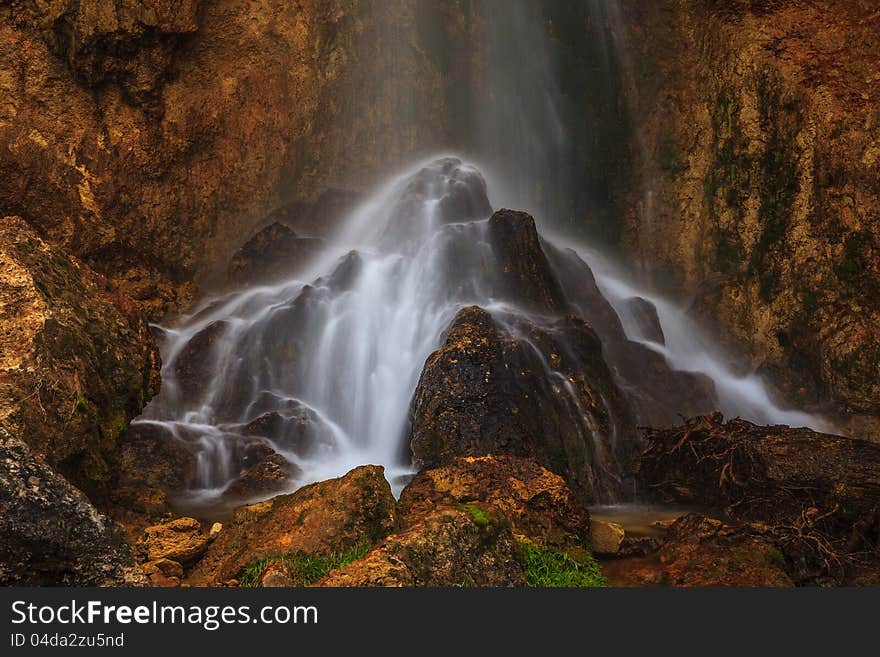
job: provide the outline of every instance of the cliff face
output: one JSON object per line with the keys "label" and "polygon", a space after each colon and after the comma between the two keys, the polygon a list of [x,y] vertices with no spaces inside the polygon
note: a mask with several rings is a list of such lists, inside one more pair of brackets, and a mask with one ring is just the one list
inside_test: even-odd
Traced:
{"label": "cliff face", "polygon": [[362,0],[261,0],[244,4],[230,0],[123,0],[112,4],[90,0],[14,0],[0,9],[0,216],[20,214],[44,236],[116,282],[154,318],[188,303],[198,282],[245,240],[258,221],[284,200],[315,197],[324,187],[368,185],[381,170],[441,142],[444,132],[442,86],[437,58],[418,41],[431,36],[421,29],[415,2]]}
{"label": "cliff face", "polygon": [[643,158],[635,177],[641,181],[629,202],[623,244],[660,279],[680,293],[695,295],[694,309],[795,404],[829,414],[842,429],[864,437],[877,436],[880,407],[880,15],[876,3],[854,0],[831,3],[716,0],[679,0],[662,3],[623,2],[633,97],[635,138]]}

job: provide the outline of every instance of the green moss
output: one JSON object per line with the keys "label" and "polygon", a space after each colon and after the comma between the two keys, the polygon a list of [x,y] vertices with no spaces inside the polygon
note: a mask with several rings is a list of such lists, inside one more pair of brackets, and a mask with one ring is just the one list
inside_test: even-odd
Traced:
{"label": "green moss", "polygon": [[578,588],[607,586],[607,582],[601,572],[598,565],[592,555],[585,551],[576,560],[566,553],[553,551],[542,546],[522,541],[520,544],[525,562],[525,573],[528,586],[533,587],[561,587]]}
{"label": "green moss", "polygon": [[332,552],[327,555],[317,555],[299,551],[286,554],[263,558],[252,563],[243,569],[238,578],[240,587],[257,587],[267,569],[277,563],[291,579],[298,585],[304,586],[314,583],[333,570],[349,564],[365,556],[369,550],[369,545],[361,544],[343,552]]}
{"label": "green moss", "polygon": [[490,525],[492,521],[488,514],[483,509],[472,503],[463,504],[463,509],[469,513],[474,523],[482,528]]}

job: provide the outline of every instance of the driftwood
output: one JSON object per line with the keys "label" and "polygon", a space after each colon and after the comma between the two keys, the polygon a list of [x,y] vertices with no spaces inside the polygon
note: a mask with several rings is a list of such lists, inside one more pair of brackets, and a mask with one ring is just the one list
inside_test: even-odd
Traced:
{"label": "driftwood", "polygon": [[845,580],[849,573],[880,564],[880,444],[783,426],[760,426],[738,419],[724,423],[722,415],[717,413],[692,419],[673,429],[647,429],[643,432],[646,446],[638,464],[638,478],[647,496],[660,501],[692,504],[722,509],[732,520],[750,524],[754,530],[771,537],[788,559],[796,578],[802,581]]}

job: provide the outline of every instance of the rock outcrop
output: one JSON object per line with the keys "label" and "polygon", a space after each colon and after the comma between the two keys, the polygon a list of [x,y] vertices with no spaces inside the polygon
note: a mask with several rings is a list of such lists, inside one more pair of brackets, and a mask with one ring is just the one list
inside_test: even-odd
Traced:
{"label": "rock outcrop", "polygon": [[880,121],[880,16],[872,3],[844,0],[832,4],[795,0],[781,2],[621,2],[627,57],[635,149],[643,162],[631,179],[642,182],[629,197],[624,244],[642,262],[652,263],[654,279],[665,279],[683,297],[696,296],[694,310],[734,352],[774,383],[791,404],[826,414],[851,436],[880,438],[880,214],[880,143],[877,138]]}
{"label": "rock outcrop", "polygon": [[334,571],[317,583],[321,587],[389,587],[422,586],[446,587],[479,586],[504,587],[526,585],[520,549],[511,533],[509,523],[505,517],[476,507],[466,508],[437,508],[404,531],[391,535],[375,549],[361,559]]}
{"label": "rock outcrop", "polygon": [[403,520],[416,519],[427,514],[439,506],[455,506],[477,503],[497,509],[510,520],[514,536],[543,544],[564,547],[588,542],[590,521],[587,509],[580,504],[562,478],[528,459],[502,455],[489,456],[455,458],[443,466],[419,472],[402,492],[399,503]]}
{"label": "rock outcrop", "polygon": [[159,356],[146,324],[137,308],[101,276],[42,240],[21,218],[7,217],[0,220],[0,424],[9,435],[18,436],[54,468],[87,493],[101,494],[114,482],[112,463],[118,453],[118,442],[129,422],[158,390]]}
{"label": "rock outcrop", "polygon": [[107,586],[142,585],[147,582],[135,565],[131,550],[121,530],[113,521],[98,513],[84,495],[51,469],[31,448],[0,424],[0,586]]}
{"label": "rock outcrop", "polygon": [[45,237],[112,279],[154,319],[191,302],[198,282],[214,271],[219,274],[231,255],[272,210],[293,201],[315,202],[324,190],[369,185],[391,167],[444,142],[449,130],[443,60],[431,47],[433,36],[420,28],[426,12],[442,26],[445,16],[441,9],[401,0],[390,2],[331,0],[271,0],[247,7],[236,1],[121,0],[110,3],[87,0],[18,1],[0,5],[0,213],[22,215]]}
{"label": "rock outcrop", "polygon": [[319,251],[324,242],[320,239],[299,237],[292,229],[280,223],[275,222],[259,231],[232,256],[226,276],[230,284],[240,286],[277,282],[292,273],[298,265],[305,263]]}
{"label": "rock outcrop", "polygon": [[444,345],[427,359],[412,405],[412,450],[416,464],[423,468],[446,464],[456,457],[504,454],[532,458],[548,469],[564,476],[574,491],[584,500],[613,494],[619,483],[603,473],[619,472],[636,443],[633,421],[604,361],[600,342],[588,325],[574,317],[565,317],[541,327],[521,317],[498,319],[479,307],[468,307],[459,312],[447,333]]}
{"label": "rock outcrop", "polygon": [[397,521],[395,500],[380,466],[360,466],[342,477],[305,486],[292,494],[279,496],[257,504],[238,508],[189,576],[188,581],[195,585],[210,585],[234,579],[248,566],[259,560],[298,552],[316,555],[325,555],[337,551],[344,551],[363,544],[374,545],[394,529]]}

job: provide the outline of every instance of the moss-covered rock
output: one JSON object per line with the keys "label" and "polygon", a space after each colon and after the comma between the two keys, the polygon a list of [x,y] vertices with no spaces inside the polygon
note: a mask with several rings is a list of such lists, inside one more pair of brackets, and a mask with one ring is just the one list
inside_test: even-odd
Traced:
{"label": "moss-covered rock", "polygon": [[46,243],[21,218],[7,217],[0,220],[0,424],[12,435],[18,436],[51,465],[88,493],[101,494],[114,480],[113,460],[118,450],[118,442],[129,422],[158,390],[159,356],[147,326],[134,304],[86,266]]}

